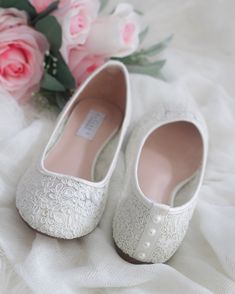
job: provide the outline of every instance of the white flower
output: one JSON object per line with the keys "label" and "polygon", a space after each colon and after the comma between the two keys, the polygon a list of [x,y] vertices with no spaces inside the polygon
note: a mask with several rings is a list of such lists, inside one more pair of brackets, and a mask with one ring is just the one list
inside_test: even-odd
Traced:
{"label": "white flower", "polygon": [[63,33],[63,43],[61,51],[65,59],[67,60],[68,56],[69,49],[76,46],[83,45],[86,41],[92,24],[97,17],[99,8],[99,0],[71,0],[66,2],[65,1],[65,5],[55,13],[55,15],[61,24]]}
{"label": "white flower", "polygon": [[134,11],[132,5],[124,3],[120,3],[117,7],[113,14],[106,17],[102,17],[98,18],[92,26],[87,41],[85,45],[90,53],[104,56],[109,57],[123,57],[131,54],[138,48],[139,42],[139,34],[140,30],[139,25],[139,19],[138,15]]}

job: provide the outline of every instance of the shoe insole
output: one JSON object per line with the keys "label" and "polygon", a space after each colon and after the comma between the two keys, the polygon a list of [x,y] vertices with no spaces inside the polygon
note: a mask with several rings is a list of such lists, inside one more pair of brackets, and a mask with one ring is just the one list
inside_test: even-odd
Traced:
{"label": "shoe insole", "polygon": [[123,116],[119,108],[113,104],[103,99],[94,99],[90,98],[82,100],[76,105],[72,111],[61,136],[56,144],[49,152],[45,160],[44,166],[48,170],[93,181],[93,174],[98,156],[107,142],[112,138],[119,129],[122,123]]}
{"label": "shoe insole", "polygon": [[202,153],[203,151],[201,135],[197,129],[193,124],[186,122],[176,122],[174,123],[170,123],[155,130],[147,139],[141,151],[138,169],[138,177],[141,190],[148,198],[155,202],[170,205],[174,202],[173,198],[178,187],[193,176],[200,166],[202,161]]}

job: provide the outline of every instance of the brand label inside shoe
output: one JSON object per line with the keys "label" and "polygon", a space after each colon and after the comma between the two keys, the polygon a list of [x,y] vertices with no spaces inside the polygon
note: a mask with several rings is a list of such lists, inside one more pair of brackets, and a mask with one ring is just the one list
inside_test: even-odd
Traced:
{"label": "brand label inside shoe", "polygon": [[105,118],[105,114],[104,113],[93,110],[90,110],[86,117],[81,126],[78,130],[76,134],[81,137],[89,140],[93,140],[98,130],[102,124]]}

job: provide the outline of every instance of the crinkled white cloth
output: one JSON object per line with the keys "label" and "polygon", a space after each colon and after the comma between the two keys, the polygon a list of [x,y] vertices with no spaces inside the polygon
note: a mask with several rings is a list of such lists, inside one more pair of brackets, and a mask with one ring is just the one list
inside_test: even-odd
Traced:
{"label": "crinkled white cloth", "polygon": [[[200,199],[187,235],[182,245],[175,255],[167,264],[145,265],[132,265],[124,261],[116,254],[111,237],[111,222],[116,203],[120,198],[124,165],[122,153],[109,190],[109,202],[99,227],[91,234],[79,240],[67,241],[56,240],[36,233],[23,223],[15,208],[15,189],[19,179],[26,167],[42,148],[53,126],[54,117],[46,111],[40,112],[28,107],[21,109],[5,94],[0,94],[0,247],[2,251],[0,255],[0,293],[55,293],[59,294],[82,293],[207,293],[235,293],[235,99],[235,54],[235,20],[234,16],[235,6],[234,0],[154,0],[142,1],[132,0],[138,9],[146,11],[146,18],[152,30],[148,42],[158,39],[173,32],[175,36],[174,42],[165,54],[168,61],[165,72],[168,83],[141,76],[132,76],[132,82],[134,105],[133,121],[140,118],[146,110],[153,107],[155,101],[174,94],[177,100],[184,95],[190,95],[196,99],[208,123],[210,138],[209,158],[206,176],[200,195]],[[8,271],[11,266],[15,272]]]}

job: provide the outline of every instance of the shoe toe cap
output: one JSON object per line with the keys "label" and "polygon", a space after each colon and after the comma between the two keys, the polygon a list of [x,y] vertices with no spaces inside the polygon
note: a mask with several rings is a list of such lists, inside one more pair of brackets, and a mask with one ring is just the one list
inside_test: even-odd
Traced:
{"label": "shoe toe cap", "polygon": [[26,223],[36,230],[47,235],[59,238],[70,239],[80,237],[89,233],[95,228],[99,221],[103,212],[105,203],[104,188],[93,187],[70,178],[47,175],[42,173],[35,168],[28,170],[21,180],[18,186],[16,196],[16,205],[20,214]]}

